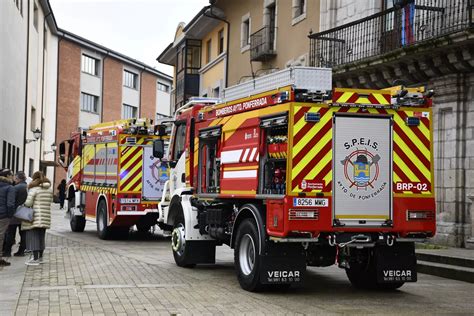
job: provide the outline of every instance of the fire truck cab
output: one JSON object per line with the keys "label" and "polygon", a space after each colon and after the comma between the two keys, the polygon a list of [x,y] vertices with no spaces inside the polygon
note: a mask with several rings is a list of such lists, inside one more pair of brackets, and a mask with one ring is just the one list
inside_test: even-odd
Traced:
{"label": "fire truck cab", "polygon": [[168,179],[168,168],[154,152],[153,141],[157,139],[168,140],[165,126],[159,125],[153,126],[151,121],[144,119],[130,119],[103,123],[72,133],[71,138],[61,143],[59,148],[60,152],[59,162],[67,171],[67,206],[70,217],[70,225],[73,232],[84,232],[86,220],[96,222],[98,235],[103,239],[107,239],[115,235],[123,235],[127,234],[131,226],[136,225],[138,231],[144,232],[157,223],[158,215],[158,206],[163,194],[164,184]]}
{"label": "fire truck cab", "polygon": [[416,280],[416,260],[413,243],[433,236],[436,230],[433,174],[431,98],[421,91],[402,88],[393,94],[388,90],[332,89],[331,69],[296,67],[276,72],[224,90],[224,100],[220,102],[191,102],[177,110],[169,149],[170,178],[164,189],[170,204],[160,206],[160,226],[171,234],[174,259],[178,266],[189,267],[202,263],[214,263],[216,246],[225,244],[234,249],[237,277],[242,288],[253,291],[269,286],[285,287],[303,281],[306,266],[328,266],[336,263],[345,270],[352,284],[361,288],[393,289]]}

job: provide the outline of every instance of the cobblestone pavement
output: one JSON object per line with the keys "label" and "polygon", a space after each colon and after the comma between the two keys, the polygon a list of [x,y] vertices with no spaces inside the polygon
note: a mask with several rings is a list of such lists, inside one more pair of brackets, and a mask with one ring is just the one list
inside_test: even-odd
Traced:
{"label": "cobblestone pavement", "polygon": [[[323,268],[309,268],[305,284],[284,292],[251,293],[240,290],[233,266],[233,252],[225,247],[218,247],[218,261],[216,265],[202,266],[192,269],[183,269],[174,265],[168,239],[155,235],[142,238],[133,235],[129,240],[104,241],[97,238],[94,223],[88,223],[84,233],[69,232],[68,223],[61,212],[56,210],[53,219],[53,228],[47,235],[46,264],[27,268],[16,310],[17,315],[129,315],[248,314],[383,314],[462,314],[471,315],[474,307],[472,296],[474,288],[472,284],[420,274],[418,283],[407,284],[399,290],[391,293],[359,291],[351,287],[343,271],[335,267]],[[7,273],[5,268],[0,274]]]}

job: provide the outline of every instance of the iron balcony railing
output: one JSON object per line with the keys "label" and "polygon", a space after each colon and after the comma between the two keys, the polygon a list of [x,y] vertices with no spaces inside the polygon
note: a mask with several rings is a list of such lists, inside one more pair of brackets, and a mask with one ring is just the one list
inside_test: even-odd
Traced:
{"label": "iron balcony railing", "polygon": [[276,52],[274,48],[275,42],[276,27],[265,26],[254,33],[250,35],[250,57],[252,61],[265,61],[275,56]]}
{"label": "iron balcony railing", "polygon": [[468,29],[473,27],[473,18],[474,0],[417,0],[401,8],[391,8],[363,19],[328,30],[310,35],[310,65],[318,67],[335,67],[387,54],[397,49],[409,46],[450,34]]}

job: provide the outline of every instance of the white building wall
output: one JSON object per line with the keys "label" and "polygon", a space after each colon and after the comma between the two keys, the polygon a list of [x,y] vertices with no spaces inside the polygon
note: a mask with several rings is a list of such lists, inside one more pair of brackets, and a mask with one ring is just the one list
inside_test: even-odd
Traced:
{"label": "white building wall", "polygon": [[122,104],[126,104],[137,108],[137,116],[140,117],[140,84],[141,76],[140,72],[141,71],[136,68],[128,66],[124,66],[124,70],[126,70],[131,72],[137,75],[137,85],[136,89],[131,88],[127,87],[123,84],[124,82],[123,77],[124,79],[124,71],[122,73]]}
{"label": "white building wall", "polygon": [[[156,104],[156,113],[159,114],[158,116],[162,115],[167,117],[171,116],[171,97],[172,81],[167,80],[160,78],[159,78],[157,82]],[[165,92],[158,89],[158,82],[160,83],[168,86],[168,92]]]}
{"label": "white building wall", "polygon": [[25,6],[23,9],[23,16],[20,12],[13,1],[0,1],[0,22],[2,26],[2,30],[0,33],[0,42],[2,43],[0,51],[0,131],[0,168],[7,167],[7,161],[3,161],[3,152],[7,153],[7,148],[3,148],[3,142],[9,143],[19,149],[19,166],[14,168],[18,170],[24,169],[22,160],[23,154],[25,101],[26,63],[27,14]]}
{"label": "white building wall", "polygon": [[[103,61],[101,55],[91,51],[84,49],[83,48],[81,53],[95,58],[99,60],[98,71],[98,75],[96,76],[87,73],[81,72],[80,77],[80,82],[81,92],[82,92],[96,96],[98,96],[98,114],[88,112],[80,111],[79,119],[79,123],[80,127],[87,128],[93,125],[97,124],[101,122],[102,92],[102,65]],[[79,101],[79,107],[80,105],[80,99]]]}
{"label": "white building wall", "polygon": [[[29,23],[29,45],[28,76],[27,109],[26,139],[34,139],[32,131],[37,128],[42,129],[41,125],[42,97],[43,99],[42,87],[43,53],[43,39],[44,15],[42,10],[40,4],[35,1],[30,1],[29,16],[30,16]],[[25,172],[30,176],[36,171],[40,170],[40,149],[41,141],[26,143],[25,150]],[[38,18],[37,21],[37,29],[34,25],[34,8],[36,2]],[[34,164],[30,167],[30,160],[33,160]],[[35,111],[31,112],[33,108]]]}
{"label": "white building wall", "polygon": [[[45,60],[46,61],[45,70],[45,85],[44,89],[45,93],[45,97],[43,117],[45,122],[43,131],[42,146],[43,161],[54,162],[55,160],[55,154],[52,150],[51,146],[55,141],[56,132],[57,90],[57,78],[58,70],[57,72],[58,60],[58,40],[57,36],[48,31],[47,36],[47,52]],[[46,168],[46,175],[50,180],[54,180],[54,173],[55,169],[52,165]]]}
{"label": "white building wall", "polygon": [[382,10],[382,0],[320,0],[320,32],[366,17],[379,12]]}

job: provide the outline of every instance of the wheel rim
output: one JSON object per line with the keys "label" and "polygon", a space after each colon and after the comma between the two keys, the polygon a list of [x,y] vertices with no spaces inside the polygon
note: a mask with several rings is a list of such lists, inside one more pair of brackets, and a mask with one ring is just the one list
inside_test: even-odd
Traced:
{"label": "wheel rim", "polygon": [[255,243],[252,237],[248,233],[242,237],[239,249],[239,261],[241,270],[245,275],[249,275],[252,271],[254,267],[256,259]]}
{"label": "wheel rim", "polygon": [[185,250],[185,230],[183,225],[179,223],[178,227],[174,228],[172,235],[171,242],[172,240],[172,248],[174,252],[180,256],[182,256]]}

